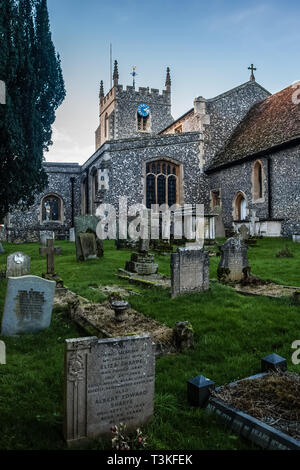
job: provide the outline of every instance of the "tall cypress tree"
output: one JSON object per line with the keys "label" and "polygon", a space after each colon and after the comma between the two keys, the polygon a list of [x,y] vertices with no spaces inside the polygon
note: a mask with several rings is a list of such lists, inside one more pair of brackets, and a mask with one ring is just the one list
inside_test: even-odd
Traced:
{"label": "tall cypress tree", "polygon": [[42,167],[43,153],[51,144],[51,126],[55,119],[55,111],[62,102],[65,96],[65,91],[60,62],[52,42],[46,0],[0,0],[0,79],[6,81],[7,91],[7,105],[0,105],[0,172],[1,176],[0,193],[0,219],[17,204],[22,207],[27,207],[33,203],[35,195],[43,189],[47,183],[47,176]]}

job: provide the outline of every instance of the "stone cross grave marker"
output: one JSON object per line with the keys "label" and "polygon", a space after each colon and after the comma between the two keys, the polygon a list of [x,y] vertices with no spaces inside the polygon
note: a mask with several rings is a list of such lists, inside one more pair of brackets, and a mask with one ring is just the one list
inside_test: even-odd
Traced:
{"label": "stone cross grave marker", "polygon": [[47,247],[40,248],[39,250],[39,254],[44,255],[46,255],[47,259],[47,274],[50,275],[55,275],[55,254],[62,254],[61,247],[54,247],[54,240],[52,239],[48,239],[47,242]]}
{"label": "stone cross grave marker", "polygon": [[31,258],[27,255],[23,253],[19,252],[17,252],[12,254],[7,257],[6,273],[6,277],[19,277],[30,274],[30,270]]}
{"label": "stone cross grave marker", "polygon": [[250,231],[250,236],[255,236],[256,234],[256,222],[260,221],[258,217],[256,217],[256,210],[252,209],[251,211],[250,222],[250,227],[249,225]]}
{"label": "stone cross grave marker", "polygon": [[234,281],[232,282],[240,281],[243,277],[243,269],[250,266],[247,258],[247,254],[248,246],[239,238],[233,237],[229,238],[221,248],[221,259],[218,268],[218,278],[221,282]]}
{"label": "stone cross grave marker", "polygon": [[2,322],[2,328],[1,335],[8,336],[34,333],[49,327],[51,320],[53,300],[56,284],[54,281],[50,281],[34,276],[25,276],[17,278],[8,278],[7,290],[3,317]]}
{"label": "stone cross grave marker", "polygon": [[109,435],[113,426],[124,422],[129,429],[134,429],[146,423],[153,415],[155,372],[155,359],[152,339],[149,334],[103,339],[92,337],[66,340],[65,359],[65,407],[64,436],[69,445],[74,444],[103,435]]}
{"label": "stone cross grave marker", "polygon": [[6,347],[4,342],[2,341],[0,341],[0,365],[5,365],[6,363]]}
{"label": "stone cross grave marker", "polygon": [[193,248],[179,248],[176,253],[171,253],[171,295],[173,298],[180,294],[204,291],[209,289],[209,253],[203,249],[197,247]]}
{"label": "stone cross grave marker", "polygon": [[244,224],[242,224],[240,228],[239,227],[238,231],[240,235],[240,238],[243,240],[247,240],[249,237],[249,231],[248,227]]}

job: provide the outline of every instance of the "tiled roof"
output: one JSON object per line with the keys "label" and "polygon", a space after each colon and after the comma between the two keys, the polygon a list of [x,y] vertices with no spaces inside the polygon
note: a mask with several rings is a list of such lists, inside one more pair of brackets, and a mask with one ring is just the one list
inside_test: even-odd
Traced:
{"label": "tiled roof", "polygon": [[246,157],[257,154],[288,142],[300,136],[300,105],[294,100],[297,99],[300,103],[300,89],[292,85],[287,88],[254,105],[249,111],[235,130],[222,151],[217,154],[210,169],[236,162]]}

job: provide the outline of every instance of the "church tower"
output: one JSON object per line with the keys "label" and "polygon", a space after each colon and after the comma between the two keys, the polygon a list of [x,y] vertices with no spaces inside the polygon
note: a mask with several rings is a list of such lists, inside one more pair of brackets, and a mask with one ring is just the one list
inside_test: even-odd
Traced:
{"label": "church tower", "polygon": [[148,135],[154,135],[158,133],[173,122],[171,111],[171,80],[169,67],[167,68],[165,88],[160,95],[159,89],[140,88],[136,91],[135,86],[128,86],[124,90],[122,85],[119,85],[119,79],[118,64],[116,59],[114,63],[113,80],[113,86],[105,96],[104,91],[103,80],[100,84],[99,102],[100,106],[99,118],[100,122],[96,132],[96,151],[108,140],[113,140],[144,137]]}

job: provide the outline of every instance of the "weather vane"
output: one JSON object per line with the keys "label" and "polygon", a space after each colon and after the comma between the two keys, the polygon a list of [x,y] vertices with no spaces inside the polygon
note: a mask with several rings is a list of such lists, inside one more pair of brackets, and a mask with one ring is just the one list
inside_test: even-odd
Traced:
{"label": "weather vane", "polygon": [[133,65],[131,74],[133,78],[133,87],[135,87],[135,78],[137,75],[136,70],[136,66],[134,66]]}

